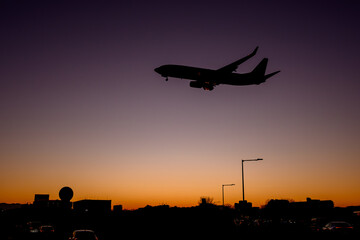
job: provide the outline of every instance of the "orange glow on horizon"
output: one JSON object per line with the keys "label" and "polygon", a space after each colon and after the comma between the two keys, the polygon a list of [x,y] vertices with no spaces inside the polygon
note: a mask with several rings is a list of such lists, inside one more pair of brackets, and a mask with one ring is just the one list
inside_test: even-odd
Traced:
{"label": "orange glow on horizon", "polygon": [[[46,154],[37,156],[27,156],[28,161],[20,168],[15,164],[7,164],[7,171],[2,171],[0,178],[0,202],[15,203],[31,203],[34,199],[34,194],[41,193],[50,194],[50,199],[59,199],[58,192],[63,186],[70,186],[74,192],[73,202],[84,199],[101,199],[112,200],[113,205],[123,205],[124,209],[135,209],[149,205],[166,205],[182,207],[196,206],[203,195],[213,198],[215,204],[222,205],[222,197],[221,184],[233,182],[236,186],[225,188],[225,203],[232,205],[242,199],[241,176],[241,160],[229,155],[214,154],[206,159],[197,153],[196,161],[186,155],[178,155],[168,162],[166,154],[162,155],[158,154],[153,157],[146,157],[147,161],[139,161],[146,156],[127,156],[128,161],[117,161],[118,157],[108,156],[107,164],[97,160],[101,153],[91,155],[80,155],[76,156],[77,163],[61,159],[70,159],[75,157],[63,155],[56,158]],[[289,154],[285,152],[284,156],[266,157],[269,153],[264,152],[264,161],[253,163],[245,164],[245,199],[260,207],[266,204],[267,199],[290,199],[296,201],[305,201],[307,197],[323,200],[333,200],[335,205],[342,207],[353,205],[360,205],[360,191],[358,187],[360,180],[356,167],[349,169],[344,165],[335,165],[327,167],[327,171],[322,171],[323,162],[303,162],[300,157],[287,161],[285,156]],[[19,161],[24,156],[15,155],[7,157],[14,162]],[[48,167],[48,171],[44,172],[41,167]],[[47,163],[47,159],[52,159],[53,163]],[[327,156],[327,160],[331,160],[331,156]],[[339,176],[341,172],[341,178],[332,176]],[[354,163],[355,167],[360,164]]]}

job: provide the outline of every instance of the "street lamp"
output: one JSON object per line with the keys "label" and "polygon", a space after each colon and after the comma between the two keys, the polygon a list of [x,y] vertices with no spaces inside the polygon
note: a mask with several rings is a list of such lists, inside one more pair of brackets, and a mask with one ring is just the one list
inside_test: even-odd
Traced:
{"label": "street lamp", "polygon": [[222,204],[224,207],[224,186],[233,186],[236,184],[223,184],[222,187],[222,200],[223,204]]}
{"label": "street lamp", "polygon": [[242,189],[243,197],[243,201],[245,201],[245,197],[243,196],[245,196],[244,191],[244,170],[243,163],[246,161],[259,161],[263,160],[262,158],[258,158],[256,159],[252,159],[242,160]]}

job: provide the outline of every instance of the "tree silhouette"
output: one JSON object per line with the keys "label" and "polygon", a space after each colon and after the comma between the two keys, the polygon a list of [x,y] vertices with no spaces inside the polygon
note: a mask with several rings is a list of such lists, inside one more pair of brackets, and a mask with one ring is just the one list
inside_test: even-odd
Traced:
{"label": "tree silhouette", "polygon": [[200,197],[199,205],[214,205],[214,199],[210,197],[206,196],[202,197]]}

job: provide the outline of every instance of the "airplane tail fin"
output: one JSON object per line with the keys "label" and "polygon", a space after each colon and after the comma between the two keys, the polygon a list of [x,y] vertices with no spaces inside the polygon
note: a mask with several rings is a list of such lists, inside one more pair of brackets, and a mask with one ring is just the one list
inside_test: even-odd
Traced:
{"label": "airplane tail fin", "polygon": [[280,72],[281,71],[278,71],[265,75],[267,65],[268,61],[267,57],[266,59],[265,57],[255,68],[251,73],[253,74],[255,78],[259,79],[259,84],[266,81],[269,78]]}
{"label": "airplane tail fin", "polygon": [[257,76],[264,76],[265,74],[266,69],[268,61],[267,57],[266,59],[265,57],[255,68],[251,73]]}

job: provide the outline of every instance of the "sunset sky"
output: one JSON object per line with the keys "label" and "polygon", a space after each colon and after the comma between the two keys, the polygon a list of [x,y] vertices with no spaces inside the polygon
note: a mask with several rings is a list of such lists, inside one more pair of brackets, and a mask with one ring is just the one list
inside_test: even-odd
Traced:
{"label": "sunset sky", "polygon": [[[9,1],[0,2],[0,202],[13,203],[33,202],[35,193],[50,193],[50,199],[58,199],[58,192],[64,186],[70,186],[74,192],[73,201],[84,199],[107,199],[130,210],[148,205],[196,206],[202,196],[212,197],[217,205],[222,203],[221,184],[235,183],[234,187],[225,187],[225,202],[232,205],[242,199],[241,178],[241,159],[264,158],[263,162],[245,162],[245,198],[256,206],[264,205],[271,198],[305,201],[307,197],[324,200],[333,200],[336,206],[360,205],[360,30],[360,1],[195,1]],[[163,64],[178,64],[215,69],[222,67],[252,52],[259,45],[256,56],[238,67],[238,73],[251,71],[264,57],[269,58],[267,73],[282,70],[263,84],[243,87],[220,85],[210,92],[189,87],[189,81],[171,78],[167,82],[153,70]]]}

